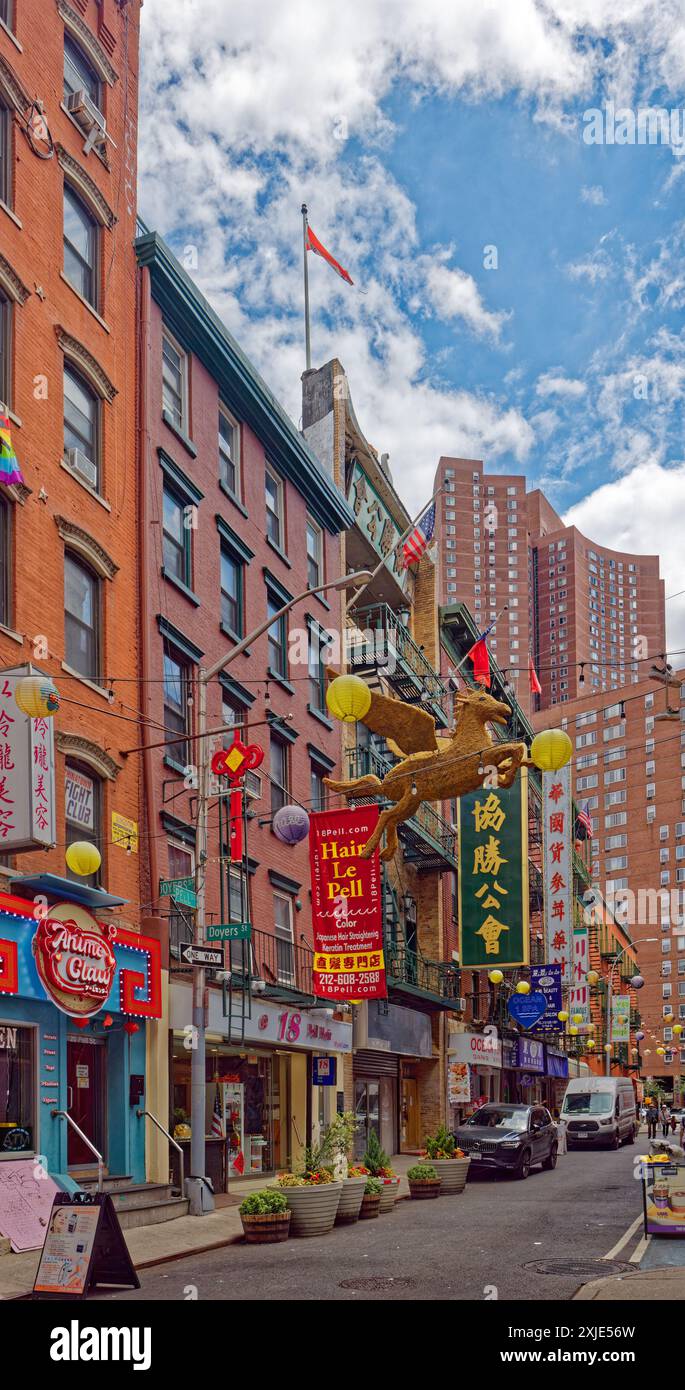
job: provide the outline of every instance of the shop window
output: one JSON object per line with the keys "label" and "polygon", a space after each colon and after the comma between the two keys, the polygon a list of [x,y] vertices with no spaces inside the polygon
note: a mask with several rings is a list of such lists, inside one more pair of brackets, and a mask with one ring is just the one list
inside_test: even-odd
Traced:
{"label": "shop window", "polygon": [[295,985],[295,964],[292,898],[274,891],[273,898],[274,924],[275,926],[277,975],[279,983],[286,985]]}
{"label": "shop window", "polygon": [[98,254],[98,226],[81,201],[66,184],[64,190],[64,272],[68,281],[92,307],[98,308],[97,260]]}
{"label": "shop window", "polygon": [[219,409],[218,422],[219,476],[222,484],[231,495],[239,498],[241,485],[240,480],[240,428],[238,423],[226,408],[220,404]]}
{"label": "shop window", "polygon": [[271,814],[273,815],[286,804],[289,798],[288,783],[288,747],[286,742],[272,733],[270,741]]}
{"label": "shop window", "polygon": [[0,1021],[0,1152],[16,1152],[18,1156],[36,1148],[35,1123],[36,1098],[35,1087],[36,1059],[36,1040],[34,1028]]}
{"label": "shop window", "polygon": [[0,625],[7,627],[11,626],[12,608],[11,602],[12,596],[12,504],[4,497],[0,497]]}
{"label": "shop window", "polygon": [[99,77],[80,48],[67,36],[64,43],[64,99],[66,103],[68,97],[79,91],[84,91],[99,109],[101,108],[101,94]]}
{"label": "shop window", "polygon": [[[65,766],[65,838],[67,846],[79,840],[85,840],[102,848],[101,821],[101,783],[88,767],[77,762],[68,760]],[[77,875],[67,868],[67,877],[76,882],[93,887],[100,886],[100,871],[86,877]]]}
{"label": "shop window", "polygon": [[65,655],[67,664],[75,671],[94,682],[98,682],[100,638],[100,587],[98,578],[91,570],[71,553],[65,552]]}
{"label": "shop window", "polygon": [[165,641],[163,652],[163,669],[164,723],[166,739],[170,740],[166,755],[167,759],[179,767],[184,768],[190,763],[190,744],[188,737],[190,730],[188,703],[191,680],[189,663]]}

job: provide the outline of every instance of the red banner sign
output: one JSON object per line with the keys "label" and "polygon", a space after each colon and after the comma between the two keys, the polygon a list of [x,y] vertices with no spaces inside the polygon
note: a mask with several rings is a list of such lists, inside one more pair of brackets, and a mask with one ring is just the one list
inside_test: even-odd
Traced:
{"label": "red banner sign", "polygon": [[361,852],[377,824],[379,812],[376,804],[351,810],[315,813],[310,816],[310,850],[314,939],[314,991],[319,997],[344,1000],[387,997],[383,948],[382,882],[378,849],[369,859],[361,859]]}

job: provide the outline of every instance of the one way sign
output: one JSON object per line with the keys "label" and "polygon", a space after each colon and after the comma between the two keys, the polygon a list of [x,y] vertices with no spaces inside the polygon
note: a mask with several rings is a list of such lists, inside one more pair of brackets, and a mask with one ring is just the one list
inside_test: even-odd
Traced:
{"label": "one way sign", "polygon": [[223,968],[224,962],[224,955],[223,948],[197,947],[188,945],[181,949],[181,957],[188,965],[198,965],[213,968]]}

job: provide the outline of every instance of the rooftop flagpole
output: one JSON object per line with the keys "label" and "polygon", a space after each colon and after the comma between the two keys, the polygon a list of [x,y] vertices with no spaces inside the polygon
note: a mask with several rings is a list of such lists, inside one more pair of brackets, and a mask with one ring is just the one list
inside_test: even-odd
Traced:
{"label": "rooftop flagpole", "polygon": [[303,260],[304,282],[305,328],[306,362],[306,370],[310,371],[311,367],[310,307],[309,302],[308,257],[308,233],[307,205],[303,203],[301,209],[303,221]]}

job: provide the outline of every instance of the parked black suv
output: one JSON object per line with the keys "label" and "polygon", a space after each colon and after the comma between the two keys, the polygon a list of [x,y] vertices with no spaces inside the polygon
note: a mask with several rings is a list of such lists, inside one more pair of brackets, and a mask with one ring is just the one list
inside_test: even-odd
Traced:
{"label": "parked black suv", "polygon": [[474,1168],[493,1168],[510,1172],[515,1178],[526,1179],[534,1163],[548,1169],[554,1169],[557,1161],[558,1144],[556,1127],[548,1110],[540,1105],[493,1103],[484,1105],[461,1126],[454,1131],[456,1142],[471,1159]]}

